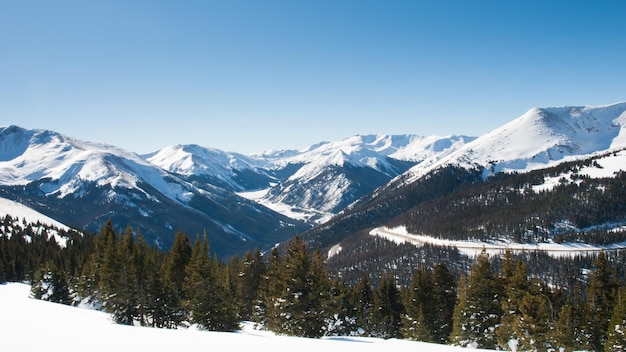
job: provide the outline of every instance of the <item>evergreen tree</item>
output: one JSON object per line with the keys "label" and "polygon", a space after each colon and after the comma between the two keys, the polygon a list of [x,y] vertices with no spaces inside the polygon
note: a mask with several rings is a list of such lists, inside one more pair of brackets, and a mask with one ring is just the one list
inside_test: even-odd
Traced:
{"label": "evergreen tree", "polygon": [[432,334],[435,342],[443,344],[447,343],[450,334],[452,330],[454,309],[457,297],[456,286],[456,280],[454,276],[449,270],[445,263],[440,263],[435,266],[433,273],[433,281],[435,292],[435,300],[434,302],[436,310],[432,326]]}
{"label": "evergreen tree", "polygon": [[359,335],[358,330],[356,314],[356,310],[353,304],[351,288],[346,284],[345,275],[340,275],[331,281],[330,290],[330,300],[327,309],[331,314],[326,320],[326,327],[325,336],[342,336]]}
{"label": "evergreen tree", "polygon": [[382,276],[374,295],[373,333],[374,336],[385,338],[397,338],[401,337],[400,330],[402,323],[402,317],[404,309],[400,295],[400,291],[396,285],[395,279],[393,275],[385,272]]}
{"label": "evergreen tree", "polygon": [[355,311],[354,315],[356,319],[355,323],[360,335],[371,336],[373,329],[372,325],[374,306],[374,292],[370,283],[367,273],[362,272],[360,281],[352,288],[351,301],[351,305]]}
{"label": "evergreen tree", "polygon": [[560,308],[559,317],[556,325],[555,338],[555,347],[565,351],[586,350],[591,350],[591,343],[590,320],[588,306],[586,302],[584,302],[582,292],[580,285],[575,285],[574,289],[564,305]]}
{"label": "evergreen tree", "polygon": [[607,341],[605,345],[605,352],[617,352],[626,350],[626,288],[621,288],[608,326],[607,335]]}
{"label": "evergreen tree", "polygon": [[270,330],[282,334],[306,337],[322,337],[325,332],[325,322],[329,316],[328,310],[330,286],[329,275],[322,254],[317,250],[311,255],[305,242],[296,237],[286,243],[284,257],[279,256],[275,252],[270,258],[268,293],[266,297],[267,325]]}
{"label": "evergreen tree", "polygon": [[455,326],[453,330],[452,343],[464,346],[470,346],[478,348],[497,349],[497,343],[495,330],[499,323],[502,312],[500,301],[504,292],[499,284],[498,280],[491,267],[487,254],[483,251],[471,268],[470,275],[467,282],[467,287],[463,293],[464,302],[460,300],[458,309],[455,313]]}
{"label": "evergreen tree", "polygon": [[594,263],[595,269],[591,275],[588,289],[586,294],[590,312],[591,344],[596,351],[601,351],[604,347],[607,337],[609,318],[612,312],[616,290],[618,286],[614,278],[613,272],[609,267],[604,253],[600,252]]}
{"label": "evergreen tree", "polygon": [[522,299],[528,294],[529,288],[526,265],[521,261],[514,262],[508,251],[503,261],[502,268],[502,280],[505,290],[505,295],[502,300],[502,311],[501,324],[496,328],[496,333],[499,346],[504,349],[512,348],[512,346],[518,346],[520,338],[515,327],[523,319],[520,307]]}
{"label": "evergreen tree", "polygon": [[402,321],[403,322],[402,333],[402,337],[414,340],[431,342],[434,341],[433,332],[434,328],[434,324],[438,311],[436,294],[432,276],[428,270],[424,269],[417,269],[414,274],[412,281],[409,287],[406,299],[404,304],[405,310]]}
{"label": "evergreen tree", "polygon": [[118,323],[128,325],[134,324],[135,320],[141,318],[139,309],[140,305],[139,281],[138,254],[132,229],[129,227],[111,252],[107,258],[107,269],[109,272],[106,277],[105,286],[106,297],[104,302],[106,311],[112,313],[114,320]]}
{"label": "evergreen tree", "polygon": [[175,235],[174,241],[171,248],[168,253],[164,264],[165,268],[165,274],[168,280],[174,287],[180,295],[180,298],[183,299],[183,284],[186,274],[186,268],[190,260],[192,252],[192,248],[189,237],[183,232],[179,230]]}
{"label": "evergreen tree", "polygon": [[175,327],[181,324],[187,317],[187,313],[183,305],[185,298],[184,283],[186,276],[186,269],[190,261],[192,252],[192,248],[189,237],[183,231],[177,231],[171,248],[166,255],[162,263],[164,276],[162,284],[163,293],[167,309],[164,313],[166,324],[171,327]]}
{"label": "evergreen tree", "polygon": [[186,269],[186,274],[183,286],[185,297],[185,305],[190,315],[191,322],[207,330],[226,331],[233,331],[238,329],[238,320],[236,314],[235,304],[224,276],[216,262],[210,258],[209,247],[206,234],[201,242],[198,236],[192,249],[191,257]]}
{"label": "evergreen tree", "polygon": [[[236,267],[236,275],[233,282],[238,303],[240,319],[249,320],[255,319],[255,313],[261,304],[262,296],[262,287],[263,279],[266,273],[265,263],[258,247],[253,253],[247,252],[244,256],[242,261]],[[234,265],[232,259],[230,265]]]}
{"label": "evergreen tree", "polygon": [[522,350],[535,351],[542,351],[551,350],[554,344],[552,339],[554,327],[551,315],[550,303],[545,295],[527,292],[520,302],[519,309],[521,314],[520,318],[515,320],[513,328],[518,341],[519,341],[518,347]]}

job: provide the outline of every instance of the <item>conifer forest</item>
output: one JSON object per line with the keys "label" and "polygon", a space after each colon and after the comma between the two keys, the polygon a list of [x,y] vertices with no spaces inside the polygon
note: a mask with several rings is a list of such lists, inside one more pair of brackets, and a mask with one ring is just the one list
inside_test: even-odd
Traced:
{"label": "conifer forest", "polygon": [[[358,335],[385,338],[397,338],[499,350],[566,351],[622,351],[626,343],[623,327],[626,322],[626,285],[619,267],[625,253],[600,252],[592,258],[592,268],[568,285],[557,285],[545,278],[530,274],[526,260],[509,252],[496,260],[484,252],[472,261],[465,271],[443,262],[416,266],[409,281],[401,284],[392,269],[378,275],[363,271],[358,279],[349,281],[339,272],[331,272],[321,252],[310,248],[299,236],[263,255],[258,249],[225,262],[212,255],[205,235],[189,236],[182,231],[176,232],[173,246],[167,252],[151,246],[132,228],[117,232],[112,221],[107,221],[96,234],[86,235],[18,221],[7,216],[0,223],[0,282],[30,282],[34,298],[71,305],[87,305],[110,313],[116,323],[174,329],[195,325],[203,329],[215,331],[236,331],[241,321],[250,321],[265,329],[284,335],[310,337]],[[51,235],[53,231],[68,240],[62,245]]]}

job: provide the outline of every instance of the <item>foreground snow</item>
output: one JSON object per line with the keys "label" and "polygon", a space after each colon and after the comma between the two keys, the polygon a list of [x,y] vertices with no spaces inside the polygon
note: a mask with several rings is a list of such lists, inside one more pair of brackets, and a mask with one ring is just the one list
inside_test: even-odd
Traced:
{"label": "foreground snow", "polygon": [[456,352],[469,350],[463,348],[392,339],[388,340],[365,338],[339,337],[320,339],[311,339],[279,336],[263,331],[255,330],[247,324],[241,332],[227,333],[200,331],[193,329],[170,330],[116,325],[110,319],[109,315],[101,312],[62,305],[29,298],[30,286],[18,283],[0,284],[0,331],[3,337],[0,346],[2,351],[112,351],[149,351],[153,352],[168,351],[212,350],[225,348],[234,351],[246,350],[259,352],[268,351],[274,352],[287,351],[391,351],[397,352],[408,351]]}

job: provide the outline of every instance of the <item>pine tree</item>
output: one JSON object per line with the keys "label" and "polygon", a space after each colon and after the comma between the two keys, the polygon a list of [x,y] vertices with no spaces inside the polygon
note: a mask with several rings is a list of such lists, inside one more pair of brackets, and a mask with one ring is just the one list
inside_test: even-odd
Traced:
{"label": "pine tree", "polygon": [[270,267],[268,271],[268,293],[266,297],[267,321],[267,327],[276,333],[306,337],[322,337],[325,332],[325,322],[330,314],[327,310],[330,299],[330,284],[329,275],[323,257],[319,251],[309,254],[308,247],[304,241],[297,236],[285,244],[285,256],[281,257],[275,253],[270,257]]}
{"label": "pine tree", "polygon": [[554,328],[551,313],[550,303],[545,295],[527,292],[520,302],[519,309],[521,314],[520,318],[515,320],[513,328],[516,336],[519,342],[518,346],[521,350],[538,351],[545,351],[553,348],[553,344],[552,337]]}
{"label": "pine tree", "polygon": [[433,273],[433,281],[435,292],[435,303],[436,311],[432,326],[432,330],[433,338],[435,342],[443,344],[447,343],[450,334],[452,330],[454,309],[457,297],[456,286],[456,281],[454,276],[449,270],[445,263],[440,263],[435,266]]}
{"label": "pine tree", "polygon": [[585,350],[591,350],[591,343],[590,321],[589,312],[587,303],[583,299],[581,286],[577,284],[565,303],[560,310],[558,320],[556,324],[555,339],[555,347],[566,351]]}
{"label": "pine tree", "polygon": [[626,288],[620,289],[616,304],[613,310],[607,331],[607,340],[605,346],[605,352],[617,352],[626,350]]}
{"label": "pine tree", "polygon": [[186,268],[190,260],[192,252],[192,248],[189,237],[183,232],[179,230],[175,235],[174,241],[171,248],[168,253],[164,264],[165,268],[165,274],[170,283],[171,283],[180,295],[180,298],[183,299],[183,284],[186,274]]}
{"label": "pine tree", "polygon": [[354,315],[356,319],[355,323],[360,335],[371,336],[373,328],[372,325],[374,306],[374,293],[370,283],[368,275],[364,272],[362,272],[360,281],[352,288],[351,300],[351,304],[355,311]]}
{"label": "pine tree", "polygon": [[346,284],[345,275],[340,275],[331,281],[330,290],[330,298],[327,309],[332,314],[327,317],[325,335],[328,336],[343,336],[358,335],[358,330],[356,314],[356,309],[353,304],[351,288]]}
{"label": "pine tree", "polygon": [[139,256],[132,229],[129,226],[126,231],[110,254],[107,260],[107,270],[110,271],[105,282],[106,286],[105,309],[112,314],[115,321],[120,324],[131,325],[142,317],[139,310],[140,306],[139,274],[138,270]]}
{"label": "pine tree", "polygon": [[186,269],[186,274],[183,286],[185,297],[185,305],[190,315],[191,322],[204,329],[218,331],[235,331],[238,327],[235,303],[228,286],[227,275],[210,256],[209,247],[206,234],[201,242],[198,236],[192,249],[191,257]]}
{"label": "pine tree", "polygon": [[[265,263],[258,247],[253,253],[248,252],[244,255],[243,260],[236,267],[237,276],[234,278],[235,294],[236,294],[239,308],[239,316],[244,320],[250,320],[255,319],[255,313],[261,304],[262,296],[262,288],[263,278],[266,273]],[[230,265],[234,265],[232,259]]]}
{"label": "pine tree", "polygon": [[403,322],[402,335],[405,338],[414,340],[431,342],[434,340],[433,335],[433,324],[437,315],[438,307],[436,306],[437,300],[432,276],[428,270],[422,269],[417,269],[414,274],[412,281],[409,287],[406,300],[404,304],[405,310],[402,321]]}
{"label": "pine tree", "polygon": [[594,264],[595,269],[590,277],[590,281],[586,295],[589,306],[591,327],[591,344],[594,349],[598,351],[602,350],[607,339],[608,319],[611,315],[615,296],[618,285],[615,281],[614,274],[608,266],[604,253],[600,252]]}
{"label": "pine tree", "polygon": [[453,330],[452,343],[463,346],[470,346],[478,348],[497,349],[497,343],[495,330],[499,323],[502,312],[500,300],[502,299],[503,293],[496,276],[492,270],[487,254],[483,251],[471,268],[470,275],[467,282],[467,287],[463,293],[465,301],[459,303],[458,311],[455,311],[455,326]]}
{"label": "pine tree", "polygon": [[506,349],[511,348],[512,344],[518,346],[520,338],[515,327],[519,323],[522,318],[522,313],[520,310],[520,305],[522,300],[527,294],[529,290],[529,282],[527,276],[527,272],[526,265],[521,261],[515,262],[510,255],[504,257],[502,268],[502,280],[505,290],[505,295],[502,300],[502,308],[503,314],[501,318],[501,324],[497,327],[496,332],[498,343],[501,348]]}
{"label": "pine tree", "polygon": [[173,245],[166,255],[162,263],[164,276],[162,285],[163,293],[167,309],[164,313],[166,324],[171,327],[175,327],[183,323],[187,316],[183,303],[185,300],[185,292],[183,288],[186,275],[186,269],[190,261],[192,250],[189,237],[183,231],[178,231],[175,235]]}
{"label": "pine tree", "polygon": [[393,275],[385,272],[382,276],[374,295],[373,333],[374,336],[385,338],[396,338],[401,337],[400,330],[402,323],[401,319],[404,312],[404,308],[402,302],[399,289],[397,288],[395,279]]}

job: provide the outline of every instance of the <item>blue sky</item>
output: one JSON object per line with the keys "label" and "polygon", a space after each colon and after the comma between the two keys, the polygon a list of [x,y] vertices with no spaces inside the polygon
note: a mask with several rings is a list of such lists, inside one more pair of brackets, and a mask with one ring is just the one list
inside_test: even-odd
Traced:
{"label": "blue sky", "polygon": [[248,154],[270,149],[301,149],[318,142],[339,140],[357,134],[381,133],[431,135],[463,134],[477,136],[520,116],[530,108],[571,105],[603,105],[626,100],[626,1],[536,1],[532,0],[466,1],[273,0],[169,1],[152,0],[26,1],[0,0],[0,126],[15,124],[23,127],[50,129],[82,139],[108,143],[143,154],[173,144],[195,144]]}

